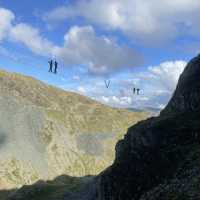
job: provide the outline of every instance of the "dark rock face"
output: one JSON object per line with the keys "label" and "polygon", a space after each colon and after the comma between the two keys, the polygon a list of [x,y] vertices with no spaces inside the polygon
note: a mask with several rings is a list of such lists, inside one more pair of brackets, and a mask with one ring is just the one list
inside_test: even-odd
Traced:
{"label": "dark rock face", "polygon": [[188,64],[184,72],[180,77],[177,87],[173,97],[167,106],[162,112],[161,114],[164,115],[171,113],[194,111],[199,111],[200,109],[200,55],[198,55],[198,56],[191,60]]}
{"label": "dark rock face", "polygon": [[[127,134],[124,139],[119,142],[116,147],[116,160],[112,166],[99,175],[100,186],[97,190],[97,193],[95,199],[102,200],[137,200],[141,198],[143,200],[156,199],[160,199],[163,193],[163,199],[180,199],[175,196],[172,198],[164,198],[164,194],[168,194],[173,184],[173,180],[175,180],[177,190],[183,182],[192,181],[195,176],[195,171],[200,171],[200,162],[195,162],[191,157],[194,152],[198,152],[196,158],[200,155],[200,84],[200,55],[190,62],[181,76],[176,90],[173,97],[165,109],[164,109],[159,117],[153,118],[140,122],[129,129]],[[164,188],[170,187],[164,191],[165,193],[158,187],[162,184]],[[159,191],[158,198],[154,198],[156,193],[155,191]],[[196,182],[200,181],[200,173],[197,179]],[[183,190],[189,189],[190,187],[183,187]],[[184,174],[188,172],[188,176]],[[154,192],[149,192],[154,190]]]}

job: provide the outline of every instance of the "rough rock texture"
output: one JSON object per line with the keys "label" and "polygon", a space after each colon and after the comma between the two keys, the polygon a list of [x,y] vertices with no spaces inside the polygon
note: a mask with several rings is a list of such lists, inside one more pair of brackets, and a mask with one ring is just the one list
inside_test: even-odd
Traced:
{"label": "rough rock texture", "polygon": [[200,109],[200,83],[199,79],[200,71],[200,55],[198,55],[198,56],[191,60],[188,64],[184,72],[180,77],[178,84],[172,99],[171,100],[165,109],[161,112],[162,115],[171,114],[175,113],[176,114],[180,112],[199,111]]}
{"label": "rough rock texture", "polygon": [[0,71],[0,189],[13,188],[26,184],[31,184],[40,179],[46,180],[51,179],[62,174],[66,174],[72,176],[84,176],[90,174],[97,174],[111,164],[114,159],[114,147],[118,139],[122,137],[128,126],[133,123],[145,118],[146,113],[135,113],[120,109],[114,109],[77,94],[61,90],[45,84],[32,78],[6,72]]}
{"label": "rough rock texture", "polygon": [[165,109],[164,109],[159,117],[151,118],[145,121],[140,122],[130,128],[124,139],[119,142],[116,147],[116,158],[113,165],[99,175],[100,184],[96,189],[96,193],[93,199],[104,200],[175,200],[200,199],[199,193],[200,189],[200,118],[200,59],[200,55],[190,62],[181,76],[176,90],[173,97]]}

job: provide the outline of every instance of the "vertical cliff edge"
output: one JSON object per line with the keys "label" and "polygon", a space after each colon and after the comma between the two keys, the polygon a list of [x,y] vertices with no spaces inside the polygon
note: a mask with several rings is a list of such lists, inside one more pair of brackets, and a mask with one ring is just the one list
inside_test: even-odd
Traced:
{"label": "vertical cliff edge", "polygon": [[140,122],[130,128],[129,129],[123,140],[119,141],[116,147],[116,158],[114,164],[102,173],[98,178],[99,184],[96,191],[95,198],[99,200],[136,200],[140,199],[145,200],[167,200],[200,199],[200,113],[200,55],[189,62],[183,73],[180,77],[176,90],[172,98],[166,108],[161,112],[160,116]]}

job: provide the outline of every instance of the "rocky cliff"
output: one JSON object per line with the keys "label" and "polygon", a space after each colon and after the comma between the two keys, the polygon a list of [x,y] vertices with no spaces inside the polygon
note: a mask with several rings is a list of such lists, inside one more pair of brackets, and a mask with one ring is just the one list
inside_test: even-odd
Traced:
{"label": "rocky cliff", "polygon": [[200,103],[199,105],[200,99],[200,83],[199,79],[200,71],[200,55],[198,55],[198,56],[191,60],[180,77],[177,87],[172,98],[166,108],[162,111],[162,115],[173,114],[177,114],[181,112],[198,112],[200,109]]}
{"label": "rocky cliff", "polygon": [[0,71],[0,189],[19,187],[19,186],[33,183],[40,179],[52,179],[57,176],[63,174],[74,176],[84,176],[90,174],[94,175],[111,165],[114,159],[114,147],[118,139],[122,137],[127,127],[139,120],[144,119],[146,115],[145,113],[133,113],[125,110],[112,108],[101,104],[90,99],[74,93],[61,90],[45,84],[34,79],[16,74]]}
{"label": "rocky cliff", "polygon": [[152,118],[138,123],[129,129],[123,140],[119,141],[116,147],[116,158],[114,164],[99,175],[98,179],[99,183],[96,190],[95,199],[102,200],[177,200],[200,199],[199,190],[200,192],[200,103],[200,55],[190,61],[180,78],[175,92],[171,100],[159,117]]}

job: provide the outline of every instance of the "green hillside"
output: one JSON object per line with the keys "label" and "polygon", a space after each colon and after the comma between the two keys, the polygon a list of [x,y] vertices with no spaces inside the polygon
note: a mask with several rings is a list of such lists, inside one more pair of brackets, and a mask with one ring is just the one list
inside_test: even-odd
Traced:
{"label": "green hillside", "polygon": [[18,74],[1,71],[0,74],[0,166],[0,187],[1,189],[18,187],[25,184],[31,184],[41,179],[45,180],[52,179],[60,175],[65,174],[71,176],[77,176],[94,175],[99,173],[112,163],[114,159],[114,150],[116,142],[122,137],[128,127],[140,120],[146,118],[147,114],[143,112],[136,113],[121,109],[115,109],[107,106],[75,93],[65,91],[45,84],[30,77],[26,77]]}

